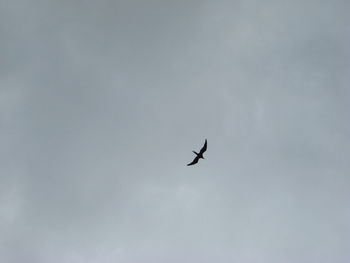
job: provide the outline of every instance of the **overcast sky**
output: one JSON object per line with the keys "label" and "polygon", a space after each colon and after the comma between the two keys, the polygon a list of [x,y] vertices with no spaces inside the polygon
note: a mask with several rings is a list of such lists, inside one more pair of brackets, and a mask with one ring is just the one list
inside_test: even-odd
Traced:
{"label": "overcast sky", "polygon": [[[0,0],[0,261],[4,263],[210,263],[348,263],[350,259],[350,124],[349,120],[350,104],[350,4],[348,0],[239,0],[235,1],[155,0]],[[208,138],[208,150],[197,166],[186,167],[194,156],[191,150],[198,150]]]}

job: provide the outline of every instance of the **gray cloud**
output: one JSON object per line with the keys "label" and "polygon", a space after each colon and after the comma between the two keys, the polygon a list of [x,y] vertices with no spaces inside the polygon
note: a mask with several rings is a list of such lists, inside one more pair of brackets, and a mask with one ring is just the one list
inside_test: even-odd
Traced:
{"label": "gray cloud", "polygon": [[[1,54],[0,71],[1,164],[0,176],[0,262],[254,262],[348,262],[350,241],[349,178],[349,127],[347,115],[349,111],[349,50],[348,3],[344,1],[228,1],[210,2],[188,1],[25,1],[0,1]],[[191,152],[202,145],[204,138],[208,138],[209,147],[206,160],[194,167],[184,166],[193,157]]]}

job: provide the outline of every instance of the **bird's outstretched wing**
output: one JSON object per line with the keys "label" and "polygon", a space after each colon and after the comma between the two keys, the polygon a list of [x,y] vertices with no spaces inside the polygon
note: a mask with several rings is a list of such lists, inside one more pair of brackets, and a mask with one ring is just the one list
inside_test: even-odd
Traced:
{"label": "bird's outstretched wing", "polygon": [[200,149],[200,154],[203,154],[207,149],[207,140],[206,138],[205,143],[201,150]]}
{"label": "bird's outstretched wing", "polygon": [[198,162],[199,158],[197,155],[192,162],[186,165],[188,166],[196,164]]}

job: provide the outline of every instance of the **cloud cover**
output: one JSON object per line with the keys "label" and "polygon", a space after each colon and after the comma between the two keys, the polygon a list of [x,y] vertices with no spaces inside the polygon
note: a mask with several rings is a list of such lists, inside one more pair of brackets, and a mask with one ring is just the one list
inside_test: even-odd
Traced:
{"label": "cloud cover", "polygon": [[[345,1],[212,1],[61,1],[0,1],[1,62],[0,69],[1,166],[0,172],[0,262],[118,262],[122,263],[149,262],[336,262],[349,262],[350,229],[349,188],[349,69],[349,4]],[[184,166],[193,157],[191,152],[202,145],[204,138],[208,139],[207,159],[194,168]]]}

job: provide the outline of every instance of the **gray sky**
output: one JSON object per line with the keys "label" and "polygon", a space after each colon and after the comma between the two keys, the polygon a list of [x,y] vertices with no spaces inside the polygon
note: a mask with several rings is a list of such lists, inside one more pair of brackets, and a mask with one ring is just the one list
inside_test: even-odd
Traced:
{"label": "gray sky", "polygon": [[[0,0],[0,262],[66,263],[70,262],[99,263],[204,263],[209,262],[232,263],[345,263],[350,261],[350,180],[349,176],[350,134],[349,116],[350,108],[350,33],[349,20],[350,3],[346,0],[320,1],[312,0],[179,1],[103,0],[99,1],[65,0]],[[199,150],[206,137],[208,141],[207,159],[192,167],[185,166],[193,157],[192,150]]]}

